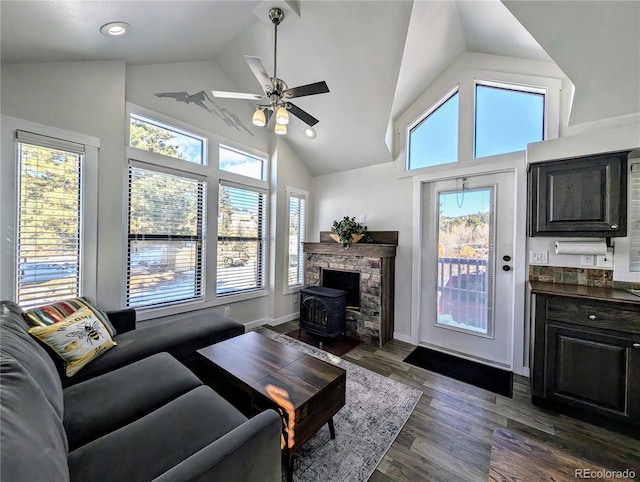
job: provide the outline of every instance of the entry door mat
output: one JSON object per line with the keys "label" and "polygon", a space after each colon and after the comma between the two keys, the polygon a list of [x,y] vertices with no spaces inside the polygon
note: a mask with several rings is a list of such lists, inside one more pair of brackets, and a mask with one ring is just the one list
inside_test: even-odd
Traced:
{"label": "entry door mat", "polygon": [[287,333],[286,335],[309,345],[338,356],[343,356],[354,348],[361,344],[361,341],[351,337],[338,336],[332,339],[324,337],[315,336],[304,331],[303,329],[300,334],[298,328]]}
{"label": "entry door mat", "polygon": [[[331,440],[327,424],[323,425],[314,436],[301,447],[294,458],[293,482],[367,482],[391,446],[413,411],[421,396],[421,391],[352,363],[344,359],[263,327],[258,327],[256,331],[272,339],[315,357],[338,366],[346,370],[346,403],[333,418],[335,427],[336,438]],[[286,471],[283,470],[283,482],[286,480]]]}
{"label": "entry door mat", "polygon": [[446,376],[504,396],[512,398],[513,392],[513,372],[507,371],[426,348],[418,346],[403,361],[424,369],[441,374]]}

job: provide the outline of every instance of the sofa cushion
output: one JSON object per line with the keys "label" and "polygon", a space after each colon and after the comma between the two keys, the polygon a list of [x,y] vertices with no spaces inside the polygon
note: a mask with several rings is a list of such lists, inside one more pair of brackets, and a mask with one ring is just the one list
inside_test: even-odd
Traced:
{"label": "sofa cushion", "polygon": [[63,481],[69,479],[67,460],[67,441],[61,419],[55,411],[36,382],[18,361],[4,356],[0,358],[0,407],[0,424],[2,428],[0,438],[0,481],[40,481],[49,480]]}
{"label": "sofa cushion", "polygon": [[65,372],[68,377],[72,376],[90,362],[103,354],[115,345],[106,328],[96,316],[92,310],[87,307],[83,307],[70,315],[63,320],[48,326],[36,326],[29,329],[29,333],[36,337],[55,351],[66,363]]}
{"label": "sofa cushion", "polygon": [[196,350],[244,333],[244,326],[228,317],[214,312],[206,313],[191,313],[179,316],[147,321],[138,323],[135,330],[118,335],[114,339],[118,345],[98,359],[94,361],[73,378],[63,380],[63,386],[68,386],[113,370],[156,353],[166,351],[181,361],[193,355]]}
{"label": "sofa cushion", "polygon": [[100,309],[92,305],[88,299],[84,297],[80,297],[60,301],[30,309],[24,312],[24,317],[31,326],[49,326],[55,323],[62,321],[76,311],[86,307],[90,309],[100,321],[107,329],[111,337],[115,336],[117,332],[109,320],[108,316]]}
{"label": "sofa cushion", "polygon": [[63,398],[61,381],[56,367],[52,359],[42,346],[28,333],[28,325],[22,316],[22,310],[14,303],[10,301],[1,301],[0,306],[0,355],[16,360],[31,376],[42,391],[61,421],[63,414]]}
{"label": "sofa cushion", "polygon": [[201,381],[183,365],[167,353],[160,353],[92,379],[72,386],[64,390],[64,424],[68,439],[70,451],[152,412],[168,402],[201,385]]}
{"label": "sofa cushion", "polygon": [[247,419],[209,387],[201,386],[170,402],[146,416],[77,449],[71,452],[68,459],[71,481],[102,481],[125,480],[129,482],[149,481],[175,466],[185,459],[245,422]]}

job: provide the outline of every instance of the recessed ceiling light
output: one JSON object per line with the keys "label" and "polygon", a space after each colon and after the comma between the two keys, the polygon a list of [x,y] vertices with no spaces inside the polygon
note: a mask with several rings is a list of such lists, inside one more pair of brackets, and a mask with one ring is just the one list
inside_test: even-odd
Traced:
{"label": "recessed ceiling light", "polygon": [[316,131],[311,127],[306,127],[304,131],[305,136],[311,139],[315,139],[316,135]]}
{"label": "recessed ceiling light", "polygon": [[111,37],[116,37],[125,35],[129,30],[131,28],[129,24],[125,22],[111,22],[104,25],[100,28],[100,31],[103,35]]}

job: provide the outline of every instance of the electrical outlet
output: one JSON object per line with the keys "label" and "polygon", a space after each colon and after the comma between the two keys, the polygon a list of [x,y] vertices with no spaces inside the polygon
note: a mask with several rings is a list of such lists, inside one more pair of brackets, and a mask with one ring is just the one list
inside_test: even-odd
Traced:
{"label": "electrical outlet", "polygon": [[530,251],[530,264],[547,264],[548,262],[548,251]]}
{"label": "electrical outlet", "polygon": [[230,316],[230,306],[225,306],[224,309],[224,315],[226,316]]}
{"label": "electrical outlet", "polygon": [[594,255],[581,255],[581,265],[584,266],[594,266],[595,262],[594,261]]}
{"label": "electrical outlet", "polygon": [[362,214],[357,217],[357,222],[362,223],[366,222],[366,215]]}
{"label": "electrical outlet", "polygon": [[597,267],[604,268],[613,268],[613,255],[608,253],[609,254],[603,255],[598,255],[596,258],[596,263]]}
{"label": "electrical outlet", "polygon": [[297,304],[299,300],[299,296],[297,293],[293,295],[293,303],[296,304]]}

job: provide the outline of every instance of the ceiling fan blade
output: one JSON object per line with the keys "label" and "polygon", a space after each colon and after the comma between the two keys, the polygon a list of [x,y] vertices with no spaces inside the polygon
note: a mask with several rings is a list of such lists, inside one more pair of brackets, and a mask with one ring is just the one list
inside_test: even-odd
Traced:
{"label": "ceiling fan blade", "polygon": [[328,87],[325,81],[323,81],[314,83],[296,87],[287,89],[283,91],[283,96],[286,98],[293,98],[330,92]]}
{"label": "ceiling fan blade", "polygon": [[214,97],[222,98],[245,99],[255,100],[259,100],[263,98],[263,94],[257,94],[234,92],[218,91],[212,90],[211,92]]}
{"label": "ceiling fan blade", "polygon": [[287,103],[289,109],[291,113],[297,117],[310,126],[313,126],[319,122],[318,120],[306,112],[295,105],[291,103]]}
{"label": "ceiling fan blade", "polygon": [[268,75],[264,66],[260,58],[258,57],[249,56],[245,55],[244,58],[250,68],[260,84],[265,93],[269,90],[269,92],[272,88],[272,84],[271,79]]}

